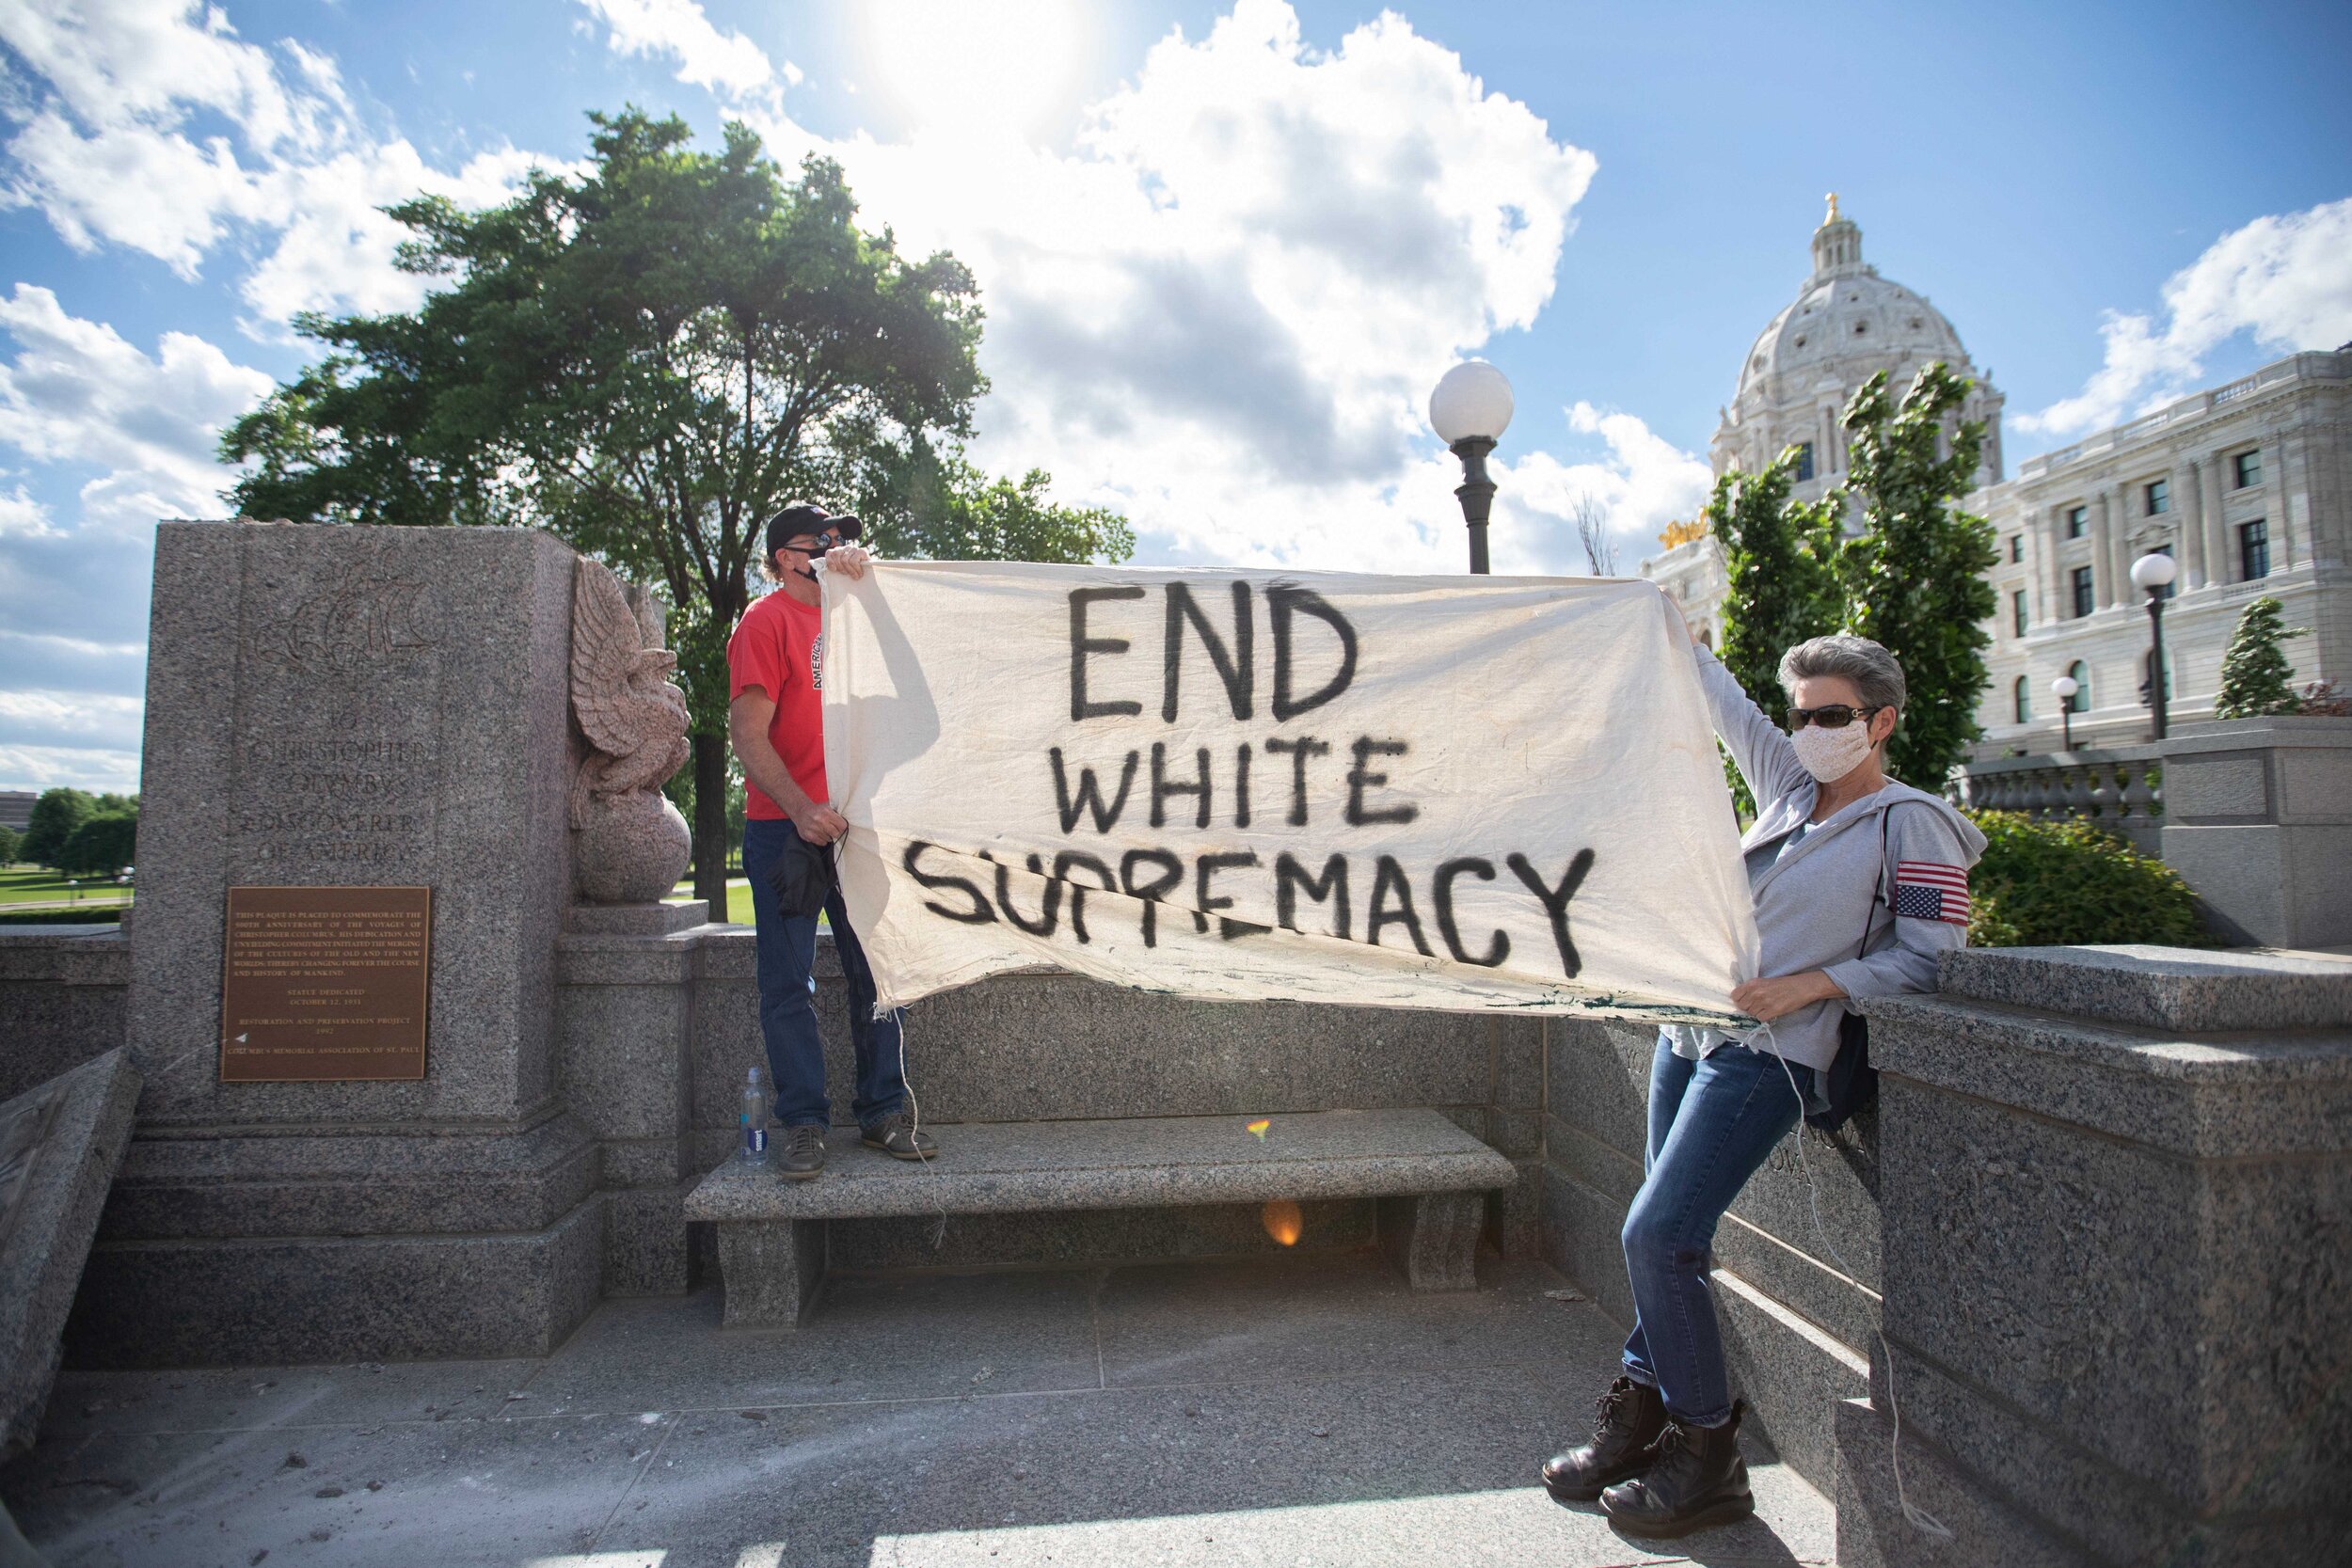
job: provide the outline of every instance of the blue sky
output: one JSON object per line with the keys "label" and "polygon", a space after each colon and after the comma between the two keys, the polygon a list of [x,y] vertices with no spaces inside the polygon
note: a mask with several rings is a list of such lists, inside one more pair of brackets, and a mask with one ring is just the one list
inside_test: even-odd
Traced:
{"label": "blue sky", "polygon": [[1746,344],[1797,288],[1826,190],[1864,227],[1867,259],[1935,300],[2008,398],[2010,461],[2287,352],[2352,339],[2352,113],[2340,86],[2352,16],[2344,5],[1836,7],[1227,4],[760,5],[689,0],[515,0],[501,5],[11,0],[0,16],[0,787],[134,784],[153,517],[217,513],[213,433],[306,357],[286,324],[296,309],[401,309],[414,299],[372,208],[427,183],[466,201],[496,200],[526,166],[580,157],[588,108],[675,110],[710,136],[727,116],[748,119],[787,164],[814,150],[841,158],[871,220],[973,263],[991,312],[977,458],[1003,471],[1046,466],[1065,499],[1118,505],[1138,527],[1143,559],[1454,571],[1461,551],[1447,460],[1420,420],[1427,385],[1459,356],[1492,358],[1516,383],[1519,411],[1499,456],[1498,569],[1581,571],[1568,514],[1581,496],[1606,509],[1629,566],[1703,491],[1705,446]]}

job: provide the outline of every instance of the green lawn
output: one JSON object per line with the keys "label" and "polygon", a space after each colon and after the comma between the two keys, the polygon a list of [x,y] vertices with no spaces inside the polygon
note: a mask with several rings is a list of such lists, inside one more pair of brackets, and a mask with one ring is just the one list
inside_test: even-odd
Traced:
{"label": "green lawn", "polygon": [[[738,875],[727,881],[728,916],[733,921],[745,924],[751,921],[751,901],[748,880]],[[691,879],[680,881],[672,891],[670,901],[681,901],[694,897]]]}
{"label": "green lawn", "polygon": [[78,902],[91,904],[119,904],[130,902],[133,889],[111,882],[84,879],[78,888],[68,886],[68,880],[45,868],[21,865],[0,868],[0,907],[17,904]]}

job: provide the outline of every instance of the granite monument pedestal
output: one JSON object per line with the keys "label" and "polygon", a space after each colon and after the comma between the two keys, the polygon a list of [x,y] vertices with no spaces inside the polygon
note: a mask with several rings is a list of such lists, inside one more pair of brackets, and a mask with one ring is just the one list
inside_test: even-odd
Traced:
{"label": "granite monument pedestal", "polygon": [[[143,759],[139,916],[132,942],[126,1041],[146,1081],[135,1144],[109,1209],[68,1342],[79,1360],[114,1365],[541,1354],[558,1342],[598,1295],[603,1218],[596,1142],[561,1102],[555,1073],[555,947],[573,881],[565,809],[573,762],[566,708],[576,555],[548,535],[519,530],[307,527],[241,523],[165,523],[158,531]],[[423,1076],[410,1081],[222,1082],[224,906],[230,886],[417,886],[432,889],[428,1045]]]}

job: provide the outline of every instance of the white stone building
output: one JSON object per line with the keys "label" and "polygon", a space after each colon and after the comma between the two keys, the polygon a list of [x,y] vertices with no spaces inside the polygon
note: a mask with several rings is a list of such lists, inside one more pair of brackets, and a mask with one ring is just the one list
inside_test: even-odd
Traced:
{"label": "white stone building", "polygon": [[[1963,412],[1987,425],[1979,488],[1963,503],[1994,523],[1999,558],[1989,575],[1997,596],[1978,755],[2057,750],[2061,727],[2054,679],[2075,678],[2074,746],[2137,743],[2151,734],[2145,685],[2152,639],[2143,597],[2128,581],[2130,562],[2154,548],[2169,551],[2182,567],[2164,612],[2170,716],[2176,722],[2211,717],[2223,651],[2246,603],[2266,592],[2283,601],[2288,626],[2312,628],[2286,645],[2297,680],[2346,682],[2352,672],[2352,350],[2299,354],[2021,466],[2015,480],[2003,479],[1999,394],[1969,360],[1956,332],[1924,297],[1881,277],[1861,261],[1859,229],[1832,201],[1830,215],[1813,236],[1814,274],[1750,349],[1709,450],[1714,471],[1759,469],[1788,445],[1800,446],[1798,499],[1813,499],[1845,478],[1845,442],[1836,419],[1853,391],[1883,368],[1899,391],[1922,365],[1940,358],[1978,384]],[[1641,568],[1683,605],[1695,629],[1719,643],[1727,575],[1712,534],[1675,545]]]}

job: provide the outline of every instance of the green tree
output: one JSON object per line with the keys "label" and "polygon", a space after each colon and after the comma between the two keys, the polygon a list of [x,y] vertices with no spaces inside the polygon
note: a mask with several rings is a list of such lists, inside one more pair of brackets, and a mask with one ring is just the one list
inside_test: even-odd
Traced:
{"label": "green tree", "polygon": [[1133,554],[1135,537],[1122,516],[1107,509],[1062,506],[1048,499],[1051,479],[1044,470],[1032,468],[1018,481],[988,476],[955,450],[938,458],[925,455],[883,472],[868,473],[862,487],[868,543],[882,553],[907,558],[941,560],[1009,560],[1069,563],[1121,562]]}
{"label": "green tree", "polygon": [[1843,508],[1843,492],[1834,489],[1810,504],[1791,499],[1799,451],[1792,446],[1756,475],[1731,469],[1717,479],[1703,516],[1722,544],[1730,589],[1724,601],[1723,644],[1717,655],[1756,705],[1774,714],[1786,705],[1778,673],[1783,654],[1797,642],[1836,629],[1839,617],[1838,584],[1829,565]]}
{"label": "green tree", "polygon": [[[1729,586],[1724,606],[1724,636],[1717,655],[1747,693],[1765,712],[1778,714],[1786,705],[1777,672],[1784,652],[1794,644],[1835,628],[1838,619],[1837,584],[1828,566],[1843,505],[1842,493],[1835,490],[1810,504],[1791,499],[1799,451],[1791,446],[1756,475],[1732,469],[1718,477],[1702,516],[1724,548]],[[1741,818],[1751,817],[1756,807],[1726,752],[1724,769]]]}
{"label": "green tree", "polygon": [[129,813],[103,813],[87,817],[73,830],[61,850],[56,868],[67,875],[110,877],[134,864],[136,816]]}
{"label": "green tree", "polygon": [[0,868],[15,863],[20,859],[19,850],[21,836],[17,831],[5,825],[0,825]]}
{"label": "green tree", "polygon": [[2285,628],[2280,600],[2265,594],[2251,601],[2239,619],[2222,661],[2215,717],[2228,719],[2296,714],[2302,702],[2292,682],[2293,669],[2280,645],[2287,639],[2307,634],[2308,628]]}
{"label": "green tree", "polygon": [[591,158],[580,173],[538,172],[510,203],[473,214],[429,196],[388,209],[410,232],[400,264],[441,283],[413,314],[297,318],[297,327],[328,353],[224,434],[222,456],[255,466],[230,495],[245,515],[320,521],[544,526],[669,595],[674,646],[691,711],[696,893],[723,919],[727,779],[725,638],[748,605],[766,518],[798,494],[851,498],[857,475],[917,469],[937,445],[968,433],[971,403],[986,386],[975,359],[982,317],[969,271],[945,252],[916,262],[898,255],[891,234],[864,231],[838,166],[812,157],[788,183],[748,128],[730,122],[719,151],[694,150],[685,122],[630,111],[593,119]]}
{"label": "green tree", "polygon": [[54,787],[43,792],[37,800],[17,850],[19,857],[32,863],[62,869],[61,856],[74,830],[97,813],[97,801],[87,792],[69,787]]}
{"label": "green tree", "polygon": [[1861,501],[1864,529],[1837,545],[1833,561],[1843,602],[1842,630],[1879,641],[1903,668],[1910,698],[1888,749],[1889,772],[1917,786],[1935,792],[1981,732],[1975,716],[1989,675],[1983,652],[1991,641],[1983,625],[1994,611],[1994,593],[1983,575],[1997,560],[1991,524],[1951,504],[1973,489],[1984,431],[1981,421],[1955,420],[1972,386],[1938,361],[1922,369],[1897,405],[1883,372],[1856,390],[1842,418],[1850,437],[1849,482]]}

